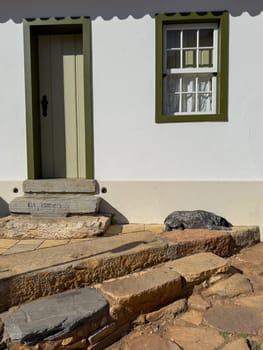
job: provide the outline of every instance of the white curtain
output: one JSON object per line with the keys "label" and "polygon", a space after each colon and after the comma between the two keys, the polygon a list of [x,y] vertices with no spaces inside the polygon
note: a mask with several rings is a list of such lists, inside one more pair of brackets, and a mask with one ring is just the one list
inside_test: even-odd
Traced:
{"label": "white curtain", "polygon": [[212,76],[191,75],[183,76],[172,74],[168,75],[164,78],[164,91],[165,95],[164,102],[164,108],[165,114],[186,113],[212,113]]}

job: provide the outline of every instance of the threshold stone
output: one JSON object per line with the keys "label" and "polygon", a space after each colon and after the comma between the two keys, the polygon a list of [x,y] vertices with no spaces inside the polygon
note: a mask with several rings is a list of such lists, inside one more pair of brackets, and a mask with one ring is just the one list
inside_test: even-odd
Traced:
{"label": "threshold stone", "polygon": [[111,219],[110,217],[100,215],[92,216],[85,215],[54,218],[50,217],[46,218],[42,217],[32,217],[28,215],[11,215],[7,217],[0,218],[0,238],[25,239],[75,239],[84,238],[92,236],[98,236],[104,233],[109,227]]}

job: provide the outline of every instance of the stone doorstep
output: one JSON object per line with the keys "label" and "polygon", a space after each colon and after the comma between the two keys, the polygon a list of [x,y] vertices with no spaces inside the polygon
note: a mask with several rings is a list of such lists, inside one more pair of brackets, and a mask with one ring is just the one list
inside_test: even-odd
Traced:
{"label": "stone doorstep", "polygon": [[97,215],[87,216],[89,215],[77,215],[59,218],[55,217],[44,218],[42,217],[32,217],[29,215],[11,215],[0,219],[0,238],[33,239],[70,239],[83,238],[101,235],[106,231],[110,224],[111,218],[107,216]]}
{"label": "stone doorstep", "polygon": [[96,191],[96,181],[88,179],[80,178],[72,178],[64,179],[47,179],[31,180],[27,180],[23,182],[23,191],[26,193],[87,193],[94,194]]}
{"label": "stone doorstep", "polygon": [[10,202],[9,207],[10,212],[16,214],[30,214],[36,216],[66,216],[70,214],[92,214],[97,213],[99,208],[100,198],[92,195],[86,194],[28,194],[16,198]]}

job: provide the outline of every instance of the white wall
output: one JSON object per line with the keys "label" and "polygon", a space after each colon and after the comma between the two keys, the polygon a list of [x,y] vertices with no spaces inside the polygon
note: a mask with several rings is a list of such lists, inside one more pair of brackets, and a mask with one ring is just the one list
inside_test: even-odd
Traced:
{"label": "white wall", "polygon": [[4,24],[0,24],[0,179],[12,180],[15,179],[22,179],[26,177],[26,161],[25,114],[24,91],[24,78],[23,39],[23,28],[21,24],[14,24],[11,20]]}
{"label": "white wall", "polygon": [[[263,139],[260,134],[263,127],[263,93],[261,78],[263,74],[261,38],[263,33],[263,13],[259,11],[263,6],[259,1],[243,1],[236,5],[229,5],[227,1],[198,0],[176,1],[172,4],[168,1],[154,0],[149,10],[147,0],[132,4],[128,1],[125,8],[122,1],[116,0],[110,5],[100,6],[104,1],[80,1],[78,5],[72,0],[64,1],[61,8],[61,1],[46,0],[45,5],[24,0],[25,7],[18,0],[4,5],[0,20],[11,18],[15,21],[21,21],[21,16],[70,15],[92,15],[92,54],[94,126],[95,178],[103,179],[261,179],[263,175]],[[155,124],[155,23],[152,13],[156,11],[176,11],[214,9],[230,9],[229,98],[229,122]],[[0,179],[22,179],[26,177],[26,154],[22,26],[10,20],[0,25],[1,56],[0,61],[0,125]],[[112,17],[115,12],[119,17]],[[242,11],[246,10],[254,16]]]}
{"label": "white wall", "polygon": [[[1,4],[0,29],[0,192],[4,205],[13,195],[13,180],[26,179],[26,141],[25,124],[22,22],[23,17],[71,16],[83,15],[92,17],[92,56],[94,128],[95,178],[109,189],[104,199],[131,221],[162,221],[164,214],[177,208],[191,209],[200,208],[218,212],[238,224],[253,223],[263,225],[261,217],[263,177],[263,137],[263,91],[262,87],[263,65],[263,48],[261,39],[263,34],[263,0],[240,0],[238,4],[227,0],[133,0],[77,0],[48,0],[41,2],[34,0],[2,0]],[[207,10],[230,10],[229,87],[229,122],[155,124],[155,27],[154,14],[160,12],[202,11]],[[211,182],[216,184],[215,196],[211,195]],[[215,201],[222,194],[221,201]],[[253,198],[249,195],[251,187]],[[224,201],[224,192],[228,194]],[[146,180],[151,180],[146,187]],[[196,180],[202,180],[202,185]]]}
{"label": "white wall", "polygon": [[[263,93],[261,77],[263,76],[263,48],[260,43],[263,33],[263,14],[253,17],[245,13],[240,16],[230,18],[229,89],[229,122],[156,124],[154,120],[155,106],[155,20],[149,16],[139,19],[129,18],[125,21],[117,18],[107,21],[98,18],[93,23],[93,70],[95,143],[96,177],[110,179],[256,179],[263,176],[263,140],[262,136],[263,126]],[[105,40],[105,34],[109,39]]]}

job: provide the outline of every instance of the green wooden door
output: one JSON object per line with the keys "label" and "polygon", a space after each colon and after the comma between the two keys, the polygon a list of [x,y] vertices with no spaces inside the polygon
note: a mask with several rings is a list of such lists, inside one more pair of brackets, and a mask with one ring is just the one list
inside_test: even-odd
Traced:
{"label": "green wooden door", "polygon": [[85,125],[84,100],[83,62],[82,41],[82,34],[72,34],[56,35],[38,35],[39,73],[40,118],[41,156],[41,178],[67,178],[86,177]]}

